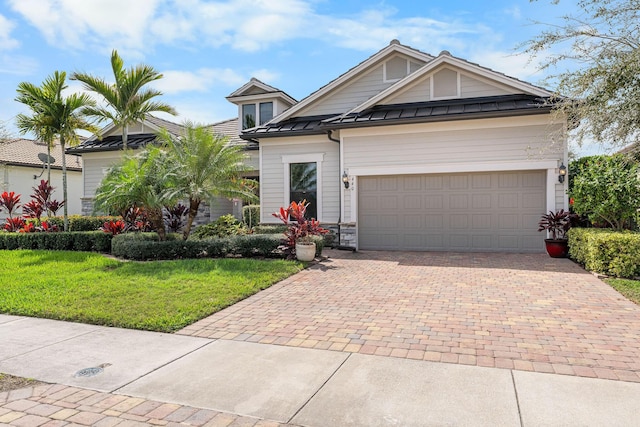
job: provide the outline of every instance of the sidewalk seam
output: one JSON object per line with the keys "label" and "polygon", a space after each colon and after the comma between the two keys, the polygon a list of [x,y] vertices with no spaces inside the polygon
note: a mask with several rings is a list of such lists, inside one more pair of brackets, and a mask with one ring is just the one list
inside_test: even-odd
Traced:
{"label": "sidewalk seam", "polygon": [[513,370],[510,370],[511,377],[515,395],[517,409],[520,423],[520,427],[524,427],[521,410],[519,402],[519,398]]}
{"label": "sidewalk seam", "polygon": [[[149,375],[150,374],[155,372],[162,368],[195,352],[217,341],[213,339],[209,339],[210,341],[202,344],[202,345],[167,362],[155,368],[132,380],[108,392],[111,393],[116,393],[123,388]],[[151,400],[148,397],[144,399]]]}
{"label": "sidewalk seam", "polygon": [[334,371],[306,401],[296,411],[286,422],[286,424],[292,423],[292,421],[299,413],[324,387],[335,375],[348,360],[349,360],[353,353],[348,353],[348,355],[340,364]]}

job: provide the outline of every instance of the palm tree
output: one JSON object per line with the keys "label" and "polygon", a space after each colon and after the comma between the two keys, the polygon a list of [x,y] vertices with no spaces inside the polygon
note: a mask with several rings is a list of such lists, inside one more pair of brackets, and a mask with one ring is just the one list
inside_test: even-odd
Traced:
{"label": "palm tree", "polygon": [[123,149],[127,151],[128,131],[128,126],[140,120],[144,120],[147,114],[154,112],[165,112],[173,115],[177,114],[172,106],[152,99],[163,94],[160,91],[143,87],[149,83],[164,77],[152,67],[147,65],[139,65],[125,70],[123,60],[114,49],[111,56],[111,65],[116,83],[109,83],[103,79],[89,74],[76,72],[72,74],[71,79],[81,81],[85,89],[99,94],[106,102],[106,106],[94,106],[86,108],[83,112],[89,116],[97,118],[99,122],[106,120],[112,121],[114,125],[122,129]]}
{"label": "palm tree", "polygon": [[66,168],[66,158],[64,154],[66,144],[74,145],[80,142],[76,130],[85,130],[96,133],[98,129],[83,116],[82,110],[95,105],[93,100],[87,94],[72,94],[66,97],[61,94],[66,88],[66,73],[56,71],[43,82],[40,87],[28,82],[23,82],[18,85],[16,100],[28,106],[31,110],[32,115],[19,114],[16,118],[17,126],[21,133],[32,132],[51,147],[57,138],[63,151],[62,159],[64,214],[64,230],[68,231],[67,173]]}
{"label": "palm tree", "polygon": [[150,146],[136,155],[127,155],[120,164],[111,168],[101,182],[96,191],[95,204],[96,209],[112,214],[121,213],[132,206],[142,207],[145,211],[149,220],[156,230],[160,240],[166,240],[166,231],[163,219],[163,207],[173,205],[175,201],[175,197],[171,191],[174,181],[172,174],[166,169],[169,164],[167,153],[157,147]]}
{"label": "palm tree", "polygon": [[176,185],[171,193],[177,197],[187,197],[189,202],[189,210],[187,223],[183,235],[184,240],[188,238],[201,201],[212,200],[216,195],[231,198],[235,197],[254,202],[257,198],[254,192],[257,183],[252,180],[242,178],[242,174],[250,170],[245,163],[245,156],[240,146],[228,144],[228,138],[215,134],[206,127],[187,122],[184,126],[185,130],[182,137],[176,138],[164,129],[158,134],[158,143],[163,143],[169,148],[168,153],[172,174],[175,179]]}

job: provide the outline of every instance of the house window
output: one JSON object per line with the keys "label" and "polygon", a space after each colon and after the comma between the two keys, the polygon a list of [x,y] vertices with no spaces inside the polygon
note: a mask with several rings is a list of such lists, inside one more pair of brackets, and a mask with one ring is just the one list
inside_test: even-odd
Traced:
{"label": "house window", "polygon": [[317,162],[308,162],[306,163],[290,163],[289,167],[290,189],[289,196],[291,202],[295,201],[298,202],[305,200],[309,203],[306,213],[306,218],[318,218],[317,187]]}
{"label": "house window", "polygon": [[271,102],[264,102],[259,104],[259,124],[262,125],[266,123],[272,119],[273,117],[273,103]]}
{"label": "house window", "polygon": [[242,129],[252,128],[256,126],[256,104],[242,104]]}

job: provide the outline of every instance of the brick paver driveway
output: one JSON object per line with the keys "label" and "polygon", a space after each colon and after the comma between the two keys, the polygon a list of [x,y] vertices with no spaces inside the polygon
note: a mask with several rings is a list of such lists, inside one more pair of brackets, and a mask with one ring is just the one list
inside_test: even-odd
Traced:
{"label": "brick paver driveway", "polygon": [[607,285],[567,259],[553,259],[543,254],[481,254],[393,252],[356,252],[327,251],[328,259],[258,294],[184,329],[180,333],[199,336],[406,358],[640,382],[640,308],[627,300]]}

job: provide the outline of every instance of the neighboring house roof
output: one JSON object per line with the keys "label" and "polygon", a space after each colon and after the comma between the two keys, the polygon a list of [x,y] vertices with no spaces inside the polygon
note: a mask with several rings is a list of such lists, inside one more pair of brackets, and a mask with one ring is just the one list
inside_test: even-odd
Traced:
{"label": "neighboring house roof", "polygon": [[237,117],[230,119],[225,120],[209,125],[209,126],[213,131],[215,133],[223,135],[229,137],[229,144],[240,145],[244,145],[249,150],[255,150],[259,149],[257,143],[246,141],[240,138],[238,134],[239,124],[239,120]]}
{"label": "neighboring house roof", "polygon": [[[5,164],[13,166],[19,166],[37,168],[43,168],[43,161],[39,159],[38,154],[42,153],[47,154],[47,147],[45,143],[37,141],[25,139],[15,139],[0,144],[0,164]],[[82,171],[82,159],[78,156],[66,154],[66,160],[67,170],[74,171]],[[51,150],[51,156],[55,159],[55,163],[50,164],[52,169],[62,169],[62,151],[60,145],[56,144]]]}
{"label": "neighboring house roof", "polygon": [[[110,135],[101,139],[94,135],[76,147],[67,148],[67,153],[80,154],[90,152],[96,152],[117,151],[123,148],[122,135]],[[255,144],[246,142],[238,137],[238,118],[218,122],[208,126],[218,133],[228,136],[231,143],[246,145],[248,149],[253,149]],[[150,115],[148,115],[144,123],[147,126],[158,131],[163,128],[176,137],[181,136],[184,129],[183,125],[166,120]],[[156,133],[145,132],[128,134],[128,139],[127,143],[128,147],[134,149],[141,148],[151,143],[154,143],[156,139]],[[102,131],[103,134],[108,133],[115,128],[112,124],[105,127]]]}

